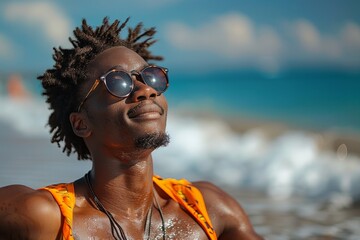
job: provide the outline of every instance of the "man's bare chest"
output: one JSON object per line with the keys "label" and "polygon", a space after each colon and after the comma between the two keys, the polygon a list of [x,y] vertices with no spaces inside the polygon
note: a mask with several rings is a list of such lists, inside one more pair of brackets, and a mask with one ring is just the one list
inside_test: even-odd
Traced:
{"label": "man's bare chest", "polygon": [[[114,215],[114,218],[119,225],[112,224],[108,217],[103,213],[95,209],[84,211],[78,209],[74,211],[73,226],[73,234],[75,239],[119,239],[114,237],[119,233],[123,232],[127,239],[132,239],[136,240],[143,239],[156,239],[160,240],[165,239],[208,239],[205,232],[197,222],[187,213],[179,207],[173,207],[169,206],[161,210],[163,213],[163,217],[161,217],[160,212],[154,207],[150,220],[146,221],[146,219],[126,218]],[[148,238],[144,237],[148,235]]]}

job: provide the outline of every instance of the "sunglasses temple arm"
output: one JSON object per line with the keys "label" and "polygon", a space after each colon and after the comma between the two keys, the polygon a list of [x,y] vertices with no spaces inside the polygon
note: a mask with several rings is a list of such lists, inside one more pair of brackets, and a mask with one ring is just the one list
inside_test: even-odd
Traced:
{"label": "sunglasses temple arm", "polygon": [[94,91],[100,82],[99,78],[98,80],[97,78],[93,85],[84,98],[84,99],[81,103],[78,108],[78,112],[79,112],[82,106],[91,93]]}

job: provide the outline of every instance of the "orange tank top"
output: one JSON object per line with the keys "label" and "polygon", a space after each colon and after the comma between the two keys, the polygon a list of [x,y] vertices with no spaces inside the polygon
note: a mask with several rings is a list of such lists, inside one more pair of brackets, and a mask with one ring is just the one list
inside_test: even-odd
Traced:
{"label": "orange tank top", "polygon": [[[182,206],[188,214],[192,216],[205,232],[210,240],[216,240],[217,238],[216,234],[213,228],[207,212],[204,200],[200,191],[185,179],[178,180],[169,178],[170,179],[163,179],[158,176],[153,176],[153,182],[159,187],[171,198]],[[53,185],[42,188],[43,189],[49,191],[53,196],[59,206],[64,220],[63,224],[62,235],[62,240],[74,240],[72,233],[73,215],[73,211],[75,204],[75,192],[73,183],[62,183]]]}

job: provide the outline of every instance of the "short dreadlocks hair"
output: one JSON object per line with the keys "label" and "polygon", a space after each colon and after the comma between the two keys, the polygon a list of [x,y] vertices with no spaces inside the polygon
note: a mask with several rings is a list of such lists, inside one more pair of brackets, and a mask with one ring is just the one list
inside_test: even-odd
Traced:
{"label": "short dreadlocks hair", "polygon": [[91,159],[90,153],[83,139],[74,134],[69,118],[69,116],[72,112],[76,112],[80,101],[79,90],[82,84],[87,78],[86,70],[88,63],[96,57],[100,53],[109,48],[116,46],[124,46],[134,51],[142,57],[145,61],[154,60],[162,60],[162,56],[153,56],[149,50],[149,47],[156,42],[152,37],[156,32],[155,28],[143,29],[143,24],[139,23],[133,28],[128,28],[128,35],[125,39],[120,37],[120,33],[125,27],[129,19],[128,17],[120,26],[120,21],[116,20],[110,24],[109,19],[105,17],[101,26],[92,29],[83,18],[81,28],[78,27],[73,31],[75,38],[68,38],[72,45],[71,49],[58,48],[54,48],[53,58],[55,62],[52,68],[46,70],[44,74],[37,78],[42,81],[43,93],[51,111],[48,121],[52,135],[51,141],[61,147],[61,142],[63,142],[63,150],[68,156],[72,153],[78,153],[78,160],[87,159]]}

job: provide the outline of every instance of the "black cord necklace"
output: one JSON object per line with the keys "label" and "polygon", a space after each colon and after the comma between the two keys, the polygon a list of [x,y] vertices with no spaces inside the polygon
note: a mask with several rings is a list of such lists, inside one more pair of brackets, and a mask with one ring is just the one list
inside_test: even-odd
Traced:
{"label": "black cord necklace", "polygon": [[[93,203],[94,203],[98,210],[104,213],[109,219],[111,227],[111,231],[113,236],[115,240],[127,240],[127,238],[124,231],[121,226],[115,219],[111,213],[105,208],[96,195],[93,189],[91,184],[89,170],[88,174],[87,172],[84,177],[86,181],[89,190],[92,196]],[[144,230],[145,234],[144,239],[148,240],[150,239],[151,225],[152,212],[153,202],[149,209],[146,217],[145,228]],[[156,207],[159,211],[162,223],[162,226],[163,240],[166,240],[166,231],[164,218],[162,210],[159,204],[155,192],[154,194],[154,199],[157,206]]]}

